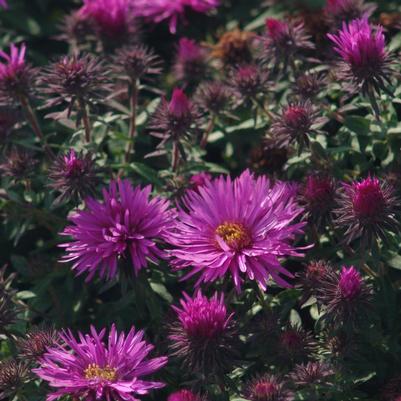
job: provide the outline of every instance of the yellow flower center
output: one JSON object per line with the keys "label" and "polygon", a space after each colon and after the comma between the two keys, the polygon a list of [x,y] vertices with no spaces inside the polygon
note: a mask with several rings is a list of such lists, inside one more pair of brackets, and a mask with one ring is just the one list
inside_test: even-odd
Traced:
{"label": "yellow flower center", "polygon": [[231,249],[240,250],[250,245],[251,241],[251,237],[248,231],[243,224],[239,223],[227,222],[222,223],[224,224],[219,225],[216,229],[216,234],[224,240],[224,241]]}
{"label": "yellow flower center", "polygon": [[100,379],[110,381],[114,381],[116,378],[116,369],[112,368],[108,365],[102,368],[100,367],[96,364],[90,364],[85,370],[84,372],[85,378],[89,380]]}

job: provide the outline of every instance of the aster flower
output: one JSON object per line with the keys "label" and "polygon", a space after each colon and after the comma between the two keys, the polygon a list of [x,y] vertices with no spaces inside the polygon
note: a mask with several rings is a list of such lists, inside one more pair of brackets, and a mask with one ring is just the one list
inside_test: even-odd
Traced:
{"label": "aster flower", "polygon": [[131,328],[128,334],[118,332],[113,324],[107,339],[106,336],[106,328],[98,332],[92,325],[90,334],[84,335],[79,332],[79,339],[75,338],[70,330],[64,332],[60,335],[65,344],[50,349],[41,359],[39,368],[33,370],[41,379],[47,382],[55,391],[47,396],[47,401],[52,401],[67,395],[77,399],[94,400],[139,401],[137,396],[148,394],[150,390],[157,389],[163,387],[163,383],[143,380],[143,377],[152,374],[164,366],[167,362],[167,358],[163,357],[148,359],[148,355],[154,347],[143,340],[144,333]]}
{"label": "aster flower", "polygon": [[327,364],[323,362],[309,362],[306,364],[300,364],[296,365],[294,369],[289,376],[293,384],[297,387],[307,387],[326,386],[331,384],[330,381],[335,373],[333,369]]}
{"label": "aster flower", "polygon": [[369,18],[373,13],[377,7],[375,4],[369,3],[365,3],[364,0],[327,0],[323,11],[328,22],[331,27],[336,28],[340,27],[342,23],[357,19],[364,18]]}
{"label": "aster flower", "polygon": [[131,43],[136,40],[138,32],[137,26],[135,18],[134,4],[133,0],[84,0],[84,4],[79,11],[83,17],[92,22],[95,32],[102,43],[105,50],[109,48],[114,49],[128,43]]}
{"label": "aster flower", "polygon": [[175,79],[179,82],[183,81],[190,85],[196,84],[203,80],[207,76],[208,70],[207,54],[205,50],[193,40],[186,38],[180,38],[174,65],[173,68]]}
{"label": "aster flower", "polygon": [[75,103],[84,102],[85,104],[103,98],[108,87],[106,85],[108,81],[107,74],[102,62],[90,54],[82,55],[64,56],[55,62],[43,69],[40,81],[43,93],[52,97],[46,101],[46,107],[52,107],[65,102],[69,104],[69,114]]}
{"label": "aster flower", "polygon": [[51,181],[49,186],[59,192],[61,193],[55,202],[57,204],[67,200],[72,200],[77,201],[95,193],[96,186],[98,182],[97,171],[95,164],[95,161],[91,153],[83,154],[82,152],[77,154],[72,148],[70,151],[57,157],[49,171],[49,177]]}
{"label": "aster flower", "polygon": [[317,261],[312,261],[306,266],[307,267],[296,275],[299,281],[299,285],[303,291],[305,301],[311,296],[316,295],[319,290],[322,281],[324,281],[325,276],[328,275],[332,268],[328,263],[322,260]]}
{"label": "aster flower", "polygon": [[60,29],[62,33],[58,36],[58,39],[69,42],[74,50],[78,50],[79,46],[86,43],[89,36],[93,35],[95,29],[92,22],[84,12],[83,14],[82,9],[72,11],[70,14],[65,15],[61,24],[60,25]]}
{"label": "aster flower", "polygon": [[284,21],[271,18],[266,19],[266,33],[261,39],[263,48],[262,49],[262,60],[267,64],[272,63],[275,72],[281,71],[285,72],[290,64],[294,68],[295,61],[306,51],[314,48],[314,46],[309,35],[306,32],[303,22],[291,21]]}
{"label": "aster flower", "polygon": [[380,114],[375,95],[383,91],[391,95],[387,85],[391,85],[391,77],[393,72],[392,65],[391,56],[389,52],[385,47],[385,39],[382,27],[372,28],[366,18],[351,21],[349,24],[343,23],[342,28],[337,35],[333,34],[328,34],[329,39],[334,43],[334,51],[338,53],[342,60],[338,64],[337,73],[338,79],[345,82],[347,91],[354,93],[360,92],[369,98],[377,118]]}
{"label": "aster flower", "polygon": [[156,151],[148,155],[148,157],[166,154],[168,150],[164,149],[167,143],[172,143],[172,162],[173,170],[177,169],[180,155],[185,161],[186,155],[183,143],[188,143],[193,142],[194,137],[198,134],[199,130],[200,120],[197,109],[194,104],[190,101],[181,89],[175,88],[172,95],[170,102],[164,99],[154,114],[150,123],[151,135],[161,139]]}
{"label": "aster flower", "polygon": [[186,293],[183,294],[184,298],[180,300],[181,308],[172,306],[177,315],[177,321],[171,325],[169,337],[171,354],[176,357],[182,360],[184,367],[206,375],[215,374],[220,374],[232,369],[232,364],[236,356],[235,323],[234,325],[233,314],[229,314],[224,303],[224,294],[216,294],[208,300],[199,290],[193,298],[189,297]]}
{"label": "aster flower", "polygon": [[282,267],[279,260],[286,256],[302,256],[301,249],[291,245],[297,235],[302,234],[305,223],[295,223],[294,220],[302,213],[302,209],[296,204],[294,197],[294,188],[284,183],[276,183],[273,187],[266,177],[255,178],[249,171],[245,171],[240,177],[234,180],[222,176],[209,182],[197,191],[188,190],[182,200],[185,207],[179,209],[175,229],[171,234],[169,240],[174,247],[170,254],[174,257],[173,266],[178,270],[192,268],[183,278],[186,279],[199,273],[198,283],[216,281],[230,273],[238,291],[240,291],[244,276],[257,282],[261,288],[266,289],[267,282],[270,277],[282,286],[288,287],[288,283],[279,274],[292,277],[290,273]]}
{"label": "aster flower", "polygon": [[324,117],[320,117],[320,111],[308,100],[303,100],[291,103],[283,107],[281,113],[274,118],[270,131],[272,140],[280,147],[287,147],[295,141],[299,144],[300,151],[306,146],[308,146],[310,141],[309,137],[316,134],[321,126],[328,120]]}
{"label": "aster flower", "polygon": [[8,5],[7,0],[0,0],[0,7],[2,7],[6,9],[8,8]]}
{"label": "aster flower", "polygon": [[206,13],[218,7],[221,1],[217,0],[177,0],[173,1],[167,0],[134,0],[136,14],[143,17],[155,23],[159,23],[166,20],[169,20],[169,28],[171,33],[176,33],[178,21],[179,19],[184,17],[187,10],[191,10],[200,13]]}
{"label": "aster flower", "polygon": [[17,147],[12,147],[6,154],[3,161],[0,165],[0,170],[4,175],[9,177],[13,179],[14,181],[18,181],[30,178],[34,172],[34,169],[37,164],[37,160],[34,159],[31,153],[21,148]]}
{"label": "aster flower", "polygon": [[223,33],[217,44],[213,46],[212,56],[221,60],[224,66],[234,67],[238,65],[252,63],[253,59],[253,44],[255,37],[254,33],[247,31],[241,31],[235,28],[235,30]]}
{"label": "aster flower", "polygon": [[355,323],[362,317],[369,307],[371,295],[371,290],[369,286],[365,284],[359,272],[352,266],[348,268],[344,266],[340,273],[332,271],[322,277],[321,283],[317,297],[319,303],[323,305],[325,314],[323,318],[337,325]]}
{"label": "aster flower", "polygon": [[184,389],[173,393],[169,395],[167,401],[205,401],[202,397],[197,394],[192,392],[192,391]]}
{"label": "aster flower", "polygon": [[299,198],[300,202],[305,208],[307,217],[319,225],[325,221],[335,204],[334,200],[336,191],[336,185],[334,180],[330,177],[323,175],[317,175],[315,174],[307,176],[306,181],[301,189]]}
{"label": "aster flower", "polygon": [[67,254],[62,258],[63,262],[74,261],[72,269],[77,271],[78,275],[88,273],[87,281],[91,280],[97,273],[101,278],[109,280],[114,278],[118,272],[118,262],[123,259],[131,258],[133,272],[137,275],[139,271],[147,266],[148,260],[154,263],[160,258],[164,258],[164,253],[159,247],[158,243],[166,239],[168,230],[171,224],[172,214],[168,209],[169,202],[157,196],[150,199],[151,187],[133,187],[128,180],[112,181],[108,190],[103,188],[103,202],[90,198],[86,199],[87,209],[79,211],[69,218],[73,225],[67,227],[61,234],[72,237],[72,241],[60,246],[66,248]]}
{"label": "aster flower", "polygon": [[117,50],[114,60],[113,71],[118,77],[129,81],[130,82],[135,83],[139,80],[150,79],[162,73],[161,65],[162,61],[151,49],[143,45],[134,45],[132,46],[127,46]]}
{"label": "aster flower", "polygon": [[334,211],[336,225],[340,228],[345,230],[344,236],[347,243],[351,243],[354,239],[361,238],[369,243],[376,238],[386,239],[386,232],[398,232],[399,226],[398,215],[400,202],[398,198],[394,193],[394,189],[386,181],[373,177],[369,177],[361,181],[356,181],[350,184],[343,184],[343,190],[338,199],[338,207]]}
{"label": "aster flower", "polygon": [[14,44],[11,44],[10,49],[10,54],[0,51],[0,64],[0,103],[2,104],[9,105],[11,101],[19,103],[24,99],[30,96],[33,88],[33,83],[34,69],[25,61],[26,49],[25,43],[19,47]]}
{"label": "aster flower", "polygon": [[274,375],[265,374],[255,378],[246,384],[244,392],[244,396],[247,400],[252,401],[288,401],[292,399],[292,393],[286,389],[283,381],[278,377]]}
{"label": "aster flower", "polygon": [[24,337],[19,338],[16,342],[19,357],[31,362],[35,363],[47,352],[48,348],[56,347],[59,342],[59,334],[57,330],[53,327],[35,327],[26,333]]}
{"label": "aster flower", "polygon": [[239,101],[244,102],[255,101],[266,94],[270,86],[268,73],[263,69],[256,65],[252,65],[242,65],[232,71],[229,78],[228,84],[232,89]]}
{"label": "aster flower", "polygon": [[291,363],[305,361],[316,349],[316,342],[311,332],[305,330],[299,326],[288,326],[283,329],[283,331],[279,334],[277,348],[282,361],[286,361],[287,363]]}
{"label": "aster flower", "polygon": [[190,177],[189,183],[192,189],[196,190],[207,185],[207,184],[212,178],[211,174],[210,174],[206,172],[201,172],[199,173],[194,175]]}
{"label": "aster flower", "polygon": [[229,106],[232,95],[233,94],[231,88],[223,82],[213,81],[203,83],[199,86],[197,90],[194,98],[196,103],[203,112],[209,113],[213,115],[218,115],[225,111],[228,106]]}
{"label": "aster flower", "polygon": [[0,361],[0,400],[6,400],[13,399],[13,397],[16,393],[29,379],[29,370],[26,364],[22,362],[17,361],[13,359],[7,359],[9,360]]}
{"label": "aster flower", "polygon": [[293,88],[293,91],[295,95],[302,99],[308,100],[306,99],[312,100],[316,98],[325,86],[325,78],[322,74],[318,73],[306,73],[298,76],[295,81]]}

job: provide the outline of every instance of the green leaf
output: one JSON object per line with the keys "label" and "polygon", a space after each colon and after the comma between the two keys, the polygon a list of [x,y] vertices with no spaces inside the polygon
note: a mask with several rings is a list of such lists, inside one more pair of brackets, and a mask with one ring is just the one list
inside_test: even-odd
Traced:
{"label": "green leaf", "polygon": [[363,135],[364,136],[369,134],[370,132],[370,124],[371,124],[369,119],[359,116],[350,116],[345,119],[344,126],[348,128],[351,131],[359,135]]}

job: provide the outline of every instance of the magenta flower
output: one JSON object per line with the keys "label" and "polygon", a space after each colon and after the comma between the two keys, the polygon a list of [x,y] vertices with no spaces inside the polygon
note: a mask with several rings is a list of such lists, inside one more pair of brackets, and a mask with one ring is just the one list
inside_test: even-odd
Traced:
{"label": "magenta flower", "polygon": [[189,390],[184,389],[171,394],[170,395],[167,400],[168,401],[203,401],[203,398],[197,394],[196,394]]}
{"label": "magenta flower", "polygon": [[110,280],[117,275],[119,260],[130,257],[133,269],[136,275],[142,269],[146,267],[149,261],[156,263],[158,258],[164,258],[165,254],[159,247],[158,242],[166,239],[167,233],[172,221],[172,212],[168,210],[169,202],[158,197],[150,199],[151,187],[133,187],[128,180],[116,181],[111,182],[109,190],[103,189],[104,202],[100,202],[92,198],[87,199],[87,210],[77,211],[70,219],[73,224],[65,229],[62,235],[71,236],[73,240],[60,246],[66,248],[67,254],[62,258],[63,262],[75,261],[72,268],[79,274],[88,273],[87,281],[91,281],[97,272],[101,278]]}
{"label": "magenta flower", "polygon": [[136,31],[136,28],[134,18],[134,0],[84,0],[84,4],[80,11],[81,15],[93,22],[96,32],[104,43],[111,40],[116,44],[120,46],[123,42],[127,42]]}
{"label": "magenta flower", "polygon": [[254,401],[288,401],[292,399],[291,394],[285,387],[284,383],[279,377],[272,375],[265,374],[255,378],[246,384],[244,391],[244,395],[247,400]]}
{"label": "magenta flower", "polygon": [[364,18],[369,18],[373,13],[377,7],[375,4],[369,3],[365,3],[364,0],[326,0],[326,4],[324,8],[324,12],[329,23],[331,27],[337,28],[344,22],[348,22],[355,19]]}
{"label": "magenta flower", "polygon": [[338,208],[334,210],[337,226],[345,230],[345,238],[348,243],[356,239],[361,237],[370,242],[373,238],[379,237],[385,239],[387,232],[397,232],[399,229],[399,218],[400,201],[395,194],[393,187],[385,181],[375,178],[369,177],[359,182],[357,181],[350,184],[344,184],[342,192],[338,200]]}
{"label": "magenta flower", "polygon": [[162,21],[169,20],[170,33],[176,33],[178,19],[184,16],[186,9],[201,13],[205,13],[219,6],[221,0],[177,0],[173,1],[169,0],[134,0],[137,14],[150,20],[155,23],[159,23]]}
{"label": "magenta flower", "polygon": [[347,24],[343,23],[342,28],[337,35],[332,34],[328,34],[329,39],[334,43],[334,49],[340,56],[342,60],[338,66],[338,78],[345,81],[347,85],[346,87],[349,91],[354,92],[361,90],[363,95],[368,96],[376,114],[379,115],[379,111],[377,103],[375,99],[375,93],[379,94],[381,90],[390,93],[386,86],[391,83],[391,78],[392,70],[390,53],[385,49],[385,38],[383,32],[383,28],[380,26],[374,29],[370,26],[367,18],[354,20]]}
{"label": "magenta flower", "polygon": [[207,58],[207,52],[193,40],[186,38],[181,38],[178,47],[174,67],[174,74],[177,81],[184,81],[189,84],[196,84],[206,77],[208,69]]}
{"label": "magenta flower", "polygon": [[204,187],[212,178],[211,174],[210,174],[206,172],[201,172],[197,174],[196,174],[191,177],[189,182],[190,182],[192,189],[197,189],[200,187]]}
{"label": "magenta flower", "polygon": [[275,72],[281,71],[285,72],[288,66],[294,64],[295,60],[299,58],[304,51],[314,49],[314,45],[311,41],[309,36],[306,31],[303,22],[289,21],[284,21],[272,18],[268,18],[266,21],[266,34],[261,38],[263,46],[262,60],[267,64],[272,63]]}
{"label": "magenta flower", "polygon": [[349,323],[354,324],[361,320],[369,307],[371,299],[371,289],[363,280],[359,272],[352,266],[348,268],[344,266],[340,272],[331,271],[322,277],[318,290],[317,297],[318,301],[322,306],[324,313],[324,319],[329,321],[338,326]]}
{"label": "magenta flower", "polygon": [[15,44],[11,44],[10,49],[10,54],[5,53],[4,51],[0,50],[0,60],[0,98],[3,103],[10,103],[6,101],[9,99],[20,101],[21,97],[25,97],[30,93],[32,84],[32,68],[27,64],[25,59],[26,51],[26,47],[24,43],[18,48]]}
{"label": "magenta flower", "polygon": [[340,275],[339,284],[339,289],[343,297],[348,299],[352,299],[357,296],[358,296],[361,290],[362,280],[360,273],[352,266],[349,268],[343,267]]}
{"label": "magenta flower", "polygon": [[163,383],[144,380],[141,378],[157,371],[167,363],[167,357],[162,357],[147,359],[154,346],[143,341],[144,331],[135,332],[133,327],[126,336],[123,332],[119,334],[113,324],[106,342],[105,340],[106,328],[99,333],[91,326],[91,333],[86,335],[79,333],[79,340],[75,338],[70,330],[60,334],[64,344],[50,349],[41,359],[39,368],[32,371],[56,390],[47,396],[47,401],[52,401],[67,396],[88,401],[97,400],[138,401],[137,396],[148,394],[150,390],[163,387]]}
{"label": "magenta flower", "polygon": [[233,314],[229,314],[224,303],[224,295],[216,293],[210,300],[199,291],[193,298],[184,293],[184,299],[180,300],[181,308],[174,306],[172,307],[177,314],[177,321],[172,325],[169,336],[170,344],[170,348],[172,355],[181,359],[186,367],[202,373],[221,372],[228,368],[231,369],[235,353],[235,328],[233,318]]}
{"label": "magenta flower", "polygon": [[307,176],[305,183],[301,189],[300,194],[300,202],[305,208],[307,217],[318,225],[325,222],[329,216],[330,211],[332,210],[335,204],[334,199],[336,191],[336,184],[333,178],[323,175],[314,174]]}
{"label": "magenta flower", "polygon": [[8,5],[7,0],[0,0],[0,7],[2,7],[6,9],[8,8]]}
{"label": "magenta flower", "polygon": [[178,220],[169,240],[175,248],[171,252],[175,269],[179,270],[192,267],[191,271],[185,275],[184,280],[200,272],[197,285],[203,282],[211,282],[230,274],[238,291],[240,291],[244,276],[257,282],[261,288],[266,289],[267,280],[271,277],[280,285],[288,287],[288,283],[279,275],[293,276],[281,266],[279,259],[286,256],[303,256],[299,249],[291,244],[298,234],[302,234],[305,223],[294,223],[295,219],[302,213],[302,209],[295,203],[295,189],[290,185],[280,182],[272,186],[266,177],[255,178],[249,171],[245,171],[240,177],[234,180],[222,177],[210,181],[196,191],[189,190],[183,198],[184,207],[179,209]]}

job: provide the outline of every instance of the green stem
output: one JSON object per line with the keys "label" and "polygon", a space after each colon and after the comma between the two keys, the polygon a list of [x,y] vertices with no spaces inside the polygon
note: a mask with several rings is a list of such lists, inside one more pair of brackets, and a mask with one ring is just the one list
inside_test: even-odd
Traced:
{"label": "green stem", "polygon": [[87,144],[91,143],[91,128],[90,121],[88,113],[87,106],[84,100],[80,99],[79,100],[79,105],[82,116],[83,123],[85,132],[85,140]]}
{"label": "green stem", "polygon": [[137,130],[136,117],[137,113],[138,95],[138,87],[135,81],[132,84],[132,92],[130,98],[131,117],[130,118],[129,141],[125,156],[125,160],[128,164],[131,153],[134,151],[135,139],[137,135]]}
{"label": "green stem", "polygon": [[43,144],[44,149],[46,153],[50,159],[56,157],[48,145],[47,146],[46,140],[38,122],[37,118],[28,98],[25,96],[21,96],[20,101],[21,105],[25,113],[26,118],[39,141]]}

